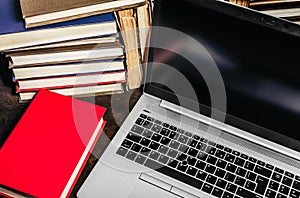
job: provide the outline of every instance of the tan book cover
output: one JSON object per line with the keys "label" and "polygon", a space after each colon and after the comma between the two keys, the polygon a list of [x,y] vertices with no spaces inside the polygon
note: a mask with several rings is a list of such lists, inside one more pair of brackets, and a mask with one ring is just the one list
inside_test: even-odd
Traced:
{"label": "tan book cover", "polygon": [[26,23],[26,27],[33,27],[55,23],[89,16],[94,15],[110,12],[133,7],[144,4],[146,0],[71,0],[73,1],[65,0],[20,0],[23,17]]}

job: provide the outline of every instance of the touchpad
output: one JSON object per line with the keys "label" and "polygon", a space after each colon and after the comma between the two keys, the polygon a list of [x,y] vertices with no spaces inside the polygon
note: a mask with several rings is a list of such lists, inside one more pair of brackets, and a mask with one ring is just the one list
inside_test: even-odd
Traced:
{"label": "touchpad", "polygon": [[171,198],[176,198],[180,197],[176,195],[171,193],[171,192],[164,189],[151,183],[149,183],[143,180],[139,179],[136,183],[131,191],[128,196],[130,198],[135,198],[139,197],[148,198],[158,197]]}

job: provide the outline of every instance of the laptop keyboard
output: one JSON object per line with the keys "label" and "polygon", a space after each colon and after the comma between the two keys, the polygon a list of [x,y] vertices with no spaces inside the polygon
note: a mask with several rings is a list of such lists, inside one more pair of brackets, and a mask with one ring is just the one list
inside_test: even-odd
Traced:
{"label": "laptop keyboard", "polygon": [[296,198],[300,198],[300,177],[266,162],[258,160],[250,156],[199,136],[143,114],[140,114],[131,130],[118,149],[117,154],[128,159],[176,179],[216,197],[229,198],[236,198],[241,197],[252,198],[285,198],[289,197]]}

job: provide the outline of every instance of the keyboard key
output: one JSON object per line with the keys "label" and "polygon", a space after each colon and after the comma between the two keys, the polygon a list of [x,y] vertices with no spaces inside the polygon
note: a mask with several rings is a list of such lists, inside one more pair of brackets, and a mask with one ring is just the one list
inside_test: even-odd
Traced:
{"label": "keyboard key", "polygon": [[257,164],[264,167],[266,165],[265,162],[259,160],[258,159]]}
{"label": "keyboard key", "polygon": [[269,180],[259,175],[258,174],[256,181],[257,185],[255,191],[257,193],[261,195],[264,195],[265,192],[267,187],[268,183]]}
{"label": "keyboard key", "polygon": [[117,153],[119,155],[124,157],[127,153],[128,151],[128,149],[121,147],[117,150],[116,154]]}
{"label": "keyboard key", "polygon": [[223,159],[224,158],[226,153],[224,152],[225,151],[217,150],[215,154],[215,156],[220,158]]}
{"label": "keyboard key", "polygon": [[285,173],[286,176],[293,178],[294,176],[295,175],[287,171]]}
{"label": "keyboard key", "polygon": [[167,154],[169,157],[176,158],[176,157],[178,153],[179,152],[173,149],[169,149],[168,153]]}
{"label": "keyboard key", "polygon": [[225,161],[227,161],[233,163],[235,159],[235,156],[230,154],[227,154],[225,157]]}
{"label": "keyboard key", "polygon": [[255,191],[254,190],[256,186],[257,185],[253,182],[249,181],[247,181],[245,185],[245,188],[251,191]]}
{"label": "keyboard key", "polygon": [[126,139],[122,142],[122,144],[121,145],[126,148],[128,148],[128,149],[132,146],[133,142]]}
{"label": "keyboard key", "polygon": [[213,190],[212,195],[216,197],[221,198],[222,195],[224,191],[222,189],[215,187]]}
{"label": "keyboard key", "polygon": [[229,153],[233,152],[231,151],[233,150],[227,147],[225,147],[224,150]]}
{"label": "keyboard key", "polygon": [[289,191],[289,188],[287,186],[281,185],[279,189],[279,192],[285,195],[288,195]]}
{"label": "keyboard key", "polygon": [[216,183],[216,186],[221,187],[219,188],[225,189],[226,185],[227,185],[227,181],[226,181],[222,179],[218,179]]}
{"label": "keyboard key", "polygon": [[209,194],[212,192],[213,186],[207,183],[204,183],[203,188],[202,186],[202,191],[203,191]]}
{"label": "keyboard key", "polygon": [[295,180],[293,184],[293,188],[297,189],[295,190],[300,190],[300,182]]}
{"label": "keyboard key", "polygon": [[181,161],[185,161],[187,159],[187,155],[183,153],[178,153],[177,158],[177,160]]}
{"label": "keyboard key", "polygon": [[235,180],[236,176],[234,174],[227,172],[224,179],[227,181],[232,182]]}
{"label": "keyboard key", "polygon": [[282,175],[276,172],[273,172],[272,179],[278,182],[280,182],[282,178]]}
{"label": "keyboard key", "polygon": [[300,181],[300,176],[296,176],[295,179],[298,181]]}
{"label": "keyboard key", "polygon": [[179,134],[173,131],[171,131],[170,135],[169,133],[169,138],[176,140],[177,140],[177,139],[179,136]]}
{"label": "keyboard key", "polygon": [[228,164],[226,168],[227,171],[234,173],[236,170],[237,168],[238,167],[232,164]]}
{"label": "keyboard key", "polygon": [[169,126],[170,129],[174,131],[178,130],[177,129],[177,127],[170,125],[172,126]]}
{"label": "keyboard key", "polygon": [[274,168],[274,166],[270,164],[266,164],[266,167],[271,170],[275,169]]}
{"label": "keyboard key", "polygon": [[249,157],[249,161],[253,162],[254,163],[258,162],[256,161],[258,160],[252,157]]}
{"label": "keyboard key", "polygon": [[208,156],[208,154],[201,152],[199,152],[197,156],[197,158],[201,160],[206,161],[206,160]]}
{"label": "keyboard key", "polygon": [[208,174],[203,171],[198,171],[197,175],[196,176],[197,178],[204,181],[206,179],[207,175]]}
{"label": "keyboard key", "polygon": [[238,195],[244,198],[263,198],[263,196],[258,195],[250,191],[243,188],[239,187],[236,193]]}
{"label": "keyboard key", "polygon": [[282,194],[280,194],[278,193],[276,198],[286,198],[288,197]]}
{"label": "keyboard key", "polygon": [[276,167],[275,170],[277,172],[283,174],[284,172],[285,171],[281,169]]}
{"label": "keyboard key", "polygon": [[168,152],[169,148],[163,145],[160,145],[157,151],[161,153],[166,154]]}
{"label": "keyboard key", "polygon": [[154,120],[154,123],[160,125],[162,125],[162,122],[159,120]]}
{"label": "keyboard key", "polygon": [[153,122],[155,119],[151,117],[148,117],[147,120],[151,122]]}
{"label": "keyboard key", "polygon": [[150,138],[152,136],[153,132],[149,130],[145,130],[142,135],[147,138]]}
{"label": "keyboard key", "polygon": [[207,182],[213,185],[216,183],[217,179],[218,178],[214,176],[209,174],[206,179],[206,183]]}
{"label": "keyboard key", "polygon": [[261,166],[257,165],[254,170],[255,173],[256,171],[256,173],[264,176],[268,178],[270,178],[272,173],[272,171]]}
{"label": "keyboard key", "polygon": [[149,155],[151,150],[149,148],[143,147],[140,152],[140,154],[145,155],[143,156],[148,156]]}
{"label": "keyboard key", "polygon": [[177,149],[181,152],[187,153],[189,147],[183,144],[180,144],[179,148]]}
{"label": "keyboard key", "polygon": [[180,143],[174,140],[172,140],[169,145],[169,147],[174,149],[178,149],[180,145]]}
{"label": "keyboard key", "polygon": [[252,163],[247,161],[245,164],[244,168],[248,170],[253,171],[253,170],[255,166],[256,165]]}
{"label": "keyboard key", "polygon": [[221,197],[224,198],[234,198],[234,195],[228,192],[224,192],[223,196]]}
{"label": "keyboard key", "polygon": [[131,128],[131,131],[137,133],[138,134],[142,134],[142,133],[144,130],[142,127],[135,125]]}
{"label": "keyboard key", "polygon": [[215,174],[217,176],[221,178],[223,178],[225,175],[226,173],[227,172],[219,168],[217,168]]}
{"label": "keyboard key", "polygon": [[136,134],[129,132],[127,136],[126,135],[126,139],[128,139],[134,142],[139,143],[142,138],[142,137]]}
{"label": "keyboard key", "polygon": [[167,123],[163,123],[162,126],[166,128],[169,128],[170,125]]}
{"label": "keyboard key", "polygon": [[226,167],[227,163],[226,161],[219,159],[216,164],[217,167],[224,169]]}
{"label": "keyboard key", "polygon": [[153,131],[157,133],[159,133],[161,131],[162,127],[156,124],[154,124],[151,129]]}
{"label": "keyboard key", "polygon": [[216,148],[209,146],[206,148],[206,152],[211,155],[214,155],[216,151]]}
{"label": "keyboard key", "polygon": [[194,157],[196,157],[198,153],[198,150],[197,150],[193,148],[189,148],[188,153],[190,155]]}
{"label": "keyboard key", "polygon": [[195,166],[196,167],[199,169],[204,170],[204,169],[206,165],[206,163],[200,160],[198,160]]}
{"label": "keyboard key", "polygon": [[152,129],[151,128],[153,125],[153,123],[149,121],[144,121],[143,126],[144,127],[148,129]]}
{"label": "keyboard key", "polygon": [[161,130],[160,134],[165,136],[169,136],[170,132],[170,130],[165,128],[161,128],[163,129]]}
{"label": "keyboard key", "polygon": [[178,139],[179,142],[185,144],[187,143],[188,139],[189,138],[183,135],[180,135]]}
{"label": "keyboard key", "polygon": [[169,160],[169,157],[164,155],[160,155],[158,161],[162,163],[163,164],[167,164]]}
{"label": "keyboard key", "polygon": [[242,177],[246,177],[245,176],[247,172],[245,169],[238,167],[237,172],[236,170],[236,174]]}
{"label": "keyboard key", "polygon": [[162,137],[160,134],[154,133],[151,138],[153,140],[157,142],[161,142],[160,141]]}
{"label": "keyboard key", "polygon": [[187,162],[190,166],[194,166],[197,160],[197,159],[191,156],[188,156],[186,162],[187,160]]}
{"label": "keyboard key", "polygon": [[217,148],[221,150],[224,149],[224,146],[219,144],[217,144],[216,147]]}
{"label": "keyboard key", "polygon": [[245,162],[245,160],[239,157],[237,157],[234,163],[235,164],[241,167],[243,167],[243,166]]}
{"label": "keyboard key", "polygon": [[147,147],[150,143],[152,141],[148,139],[143,137],[140,142],[141,146],[142,145]]}
{"label": "keyboard key", "polygon": [[200,140],[200,136],[196,135],[193,135],[192,138],[196,140]]}
{"label": "keyboard key", "polygon": [[187,163],[179,163],[177,166],[177,168],[179,171],[186,172],[186,171],[188,167]]}
{"label": "keyboard key", "polygon": [[139,145],[135,143],[134,143],[131,148],[131,150],[132,150],[138,153],[141,149],[143,147]]}
{"label": "keyboard key", "polygon": [[187,145],[189,145],[191,147],[195,148],[197,145],[198,141],[197,141],[193,139],[189,139]]}
{"label": "keyboard key", "polygon": [[168,165],[173,168],[176,168],[179,163],[179,161],[173,159],[169,159]]}
{"label": "keyboard key", "polygon": [[282,182],[284,184],[290,187],[292,184],[292,179],[288,177],[284,176]]}
{"label": "keyboard key", "polygon": [[216,143],[212,141],[208,141],[208,145],[212,146],[213,148],[216,144]]}
{"label": "keyboard key", "polygon": [[243,154],[242,153],[240,157],[246,160],[249,158],[247,155]]}
{"label": "keyboard key", "polygon": [[238,176],[235,181],[234,183],[242,187],[245,185],[246,180],[245,179]]}
{"label": "keyboard key", "polygon": [[149,146],[150,149],[157,150],[159,147],[160,146],[157,142],[151,141],[150,145]]}
{"label": "keyboard key", "polygon": [[300,196],[300,191],[299,191],[292,189],[289,195],[289,197],[295,198],[299,198]]}
{"label": "keyboard key", "polygon": [[246,175],[246,178],[252,181],[256,181],[257,174],[253,173],[248,171]]}
{"label": "keyboard key", "polygon": [[186,172],[188,174],[192,176],[195,176],[197,172],[197,169],[191,166],[189,166]]}
{"label": "keyboard key", "polygon": [[149,168],[153,169],[172,178],[176,179],[182,182],[192,186],[198,189],[200,189],[202,186],[203,182],[200,181],[190,176],[180,172],[167,166],[163,166],[163,165],[150,159],[147,159],[145,163],[145,166]]}
{"label": "keyboard key", "polygon": [[138,154],[132,151],[129,151],[126,156],[127,159],[134,160],[137,155]]}
{"label": "keyboard key", "polygon": [[159,153],[155,151],[151,151],[149,157],[152,159],[157,160],[159,158],[160,154]]}
{"label": "keyboard key", "polygon": [[216,167],[212,165],[208,164],[207,163],[205,170],[205,171],[209,173],[214,174],[214,173],[216,169]]}
{"label": "keyboard key", "polygon": [[189,132],[187,132],[187,131],[183,134],[189,137],[192,137],[193,134]]}
{"label": "keyboard key", "polygon": [[276,198],[276,192],[273,191],[268,189],[265,196],[267,198]]}
{"label": "keyboard key", "polygon": [[136,160],[135,158],[135,162],[140,163],[138,164],[143,164],[145,161],[146,159],[147,158],[141,155],[137,155]]}
{"label": "keyboard key", "polygon": [[240,152],[236,151],[232,151],[232,154],[236,156],[239,156],[240,154]]}
{"label": "keyboard key", "polygon": [[204,143],[207,143],[209,141],[205,138],[201,138],[200,141]]}
{"label": "keyboard key", "polygon": [[145,119],[139,118],[138,118],[135,123],[136,123],[136,124],[141,126],[143,124],[144,120]]}
{"label": "keyboard key", "polygon": [[177,129],[177,133],[178,132],[181,134],[185,133],[183,132],[185,131],[181,129]]}
{"label": "keyboard key", "polygon": [[[164,145],[168,145],[170,142],[172,140],[166,137],[162,137],[160,141],[160,143]],[[179,147],[179,142],[178,145]],[[173,148],[176,149],[178,148]]]}
{"label": "keyboard key", "polygon": [[269,186],[268,187],[273,190],[277,191],[279,187],[279,183],[278,183],[274,181],[270,181]]}
{"label": "keyboard key", "polygon": [[229,182],[226,188],[226,190],[234,194],[236,192],[237,188],[238,187],[234,184],[230,183]]}
{"label": "keyboard key", "polygon": [[213,165],[215,165],[217,161],[217,158],[214,157],[210,155],[210,157],[209,155],[206,161],[207,162]]}
{"label": "keyboard key", "polygon": [[148,116],[144,114],[140,114],[139,117],[146,119],[147,117]]}

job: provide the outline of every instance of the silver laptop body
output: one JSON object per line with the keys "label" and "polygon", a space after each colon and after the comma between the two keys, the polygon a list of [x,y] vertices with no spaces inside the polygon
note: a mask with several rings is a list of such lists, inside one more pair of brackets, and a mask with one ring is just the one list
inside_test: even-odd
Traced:
{"label": "silver laptop body", "polygon": [[[297,53],[292,50],[293,46],[300,43],[300,29],[297,25],[244,8],[223,2],[213,1],[199,1],[183,0],[179,1],[155,0],[154,25],[152,31],[149,56],[144,91],[137,103],[78,192],[78,197],[164,197],[168,198],[187,197],[278,197],[300,197],[300,136],[296,132],[300,127],[297,121],[300,117],[300,87],[297,81]],[[261,65],[272,61],[273,68]],[[201,65],[190,70],[191,65]],[[238,65],[243,64],[247,65],[241,69]],[[221,113],[227,109],[227,114]],[[225,42],[231,42],[232,46]],[[208,92],[208,98],[204,92]]]}

